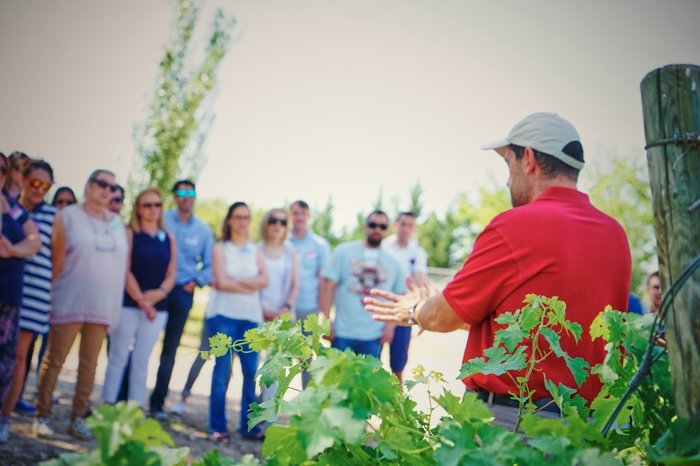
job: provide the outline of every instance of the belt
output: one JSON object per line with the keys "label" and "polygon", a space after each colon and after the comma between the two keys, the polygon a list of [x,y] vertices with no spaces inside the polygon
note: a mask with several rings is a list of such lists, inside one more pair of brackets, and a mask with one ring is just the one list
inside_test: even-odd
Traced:
{"label": "belt", "polygon": [[[479,390],[477,393],[477,398],[483,401],[489,405],[498,405],[518,408],[520,404],[517,400],[512,399],[510,396],[497,394],[484,390]],[[548,397],[532,401],[540,410],[560,414],[559,408],[553,401],[552,397]]]}

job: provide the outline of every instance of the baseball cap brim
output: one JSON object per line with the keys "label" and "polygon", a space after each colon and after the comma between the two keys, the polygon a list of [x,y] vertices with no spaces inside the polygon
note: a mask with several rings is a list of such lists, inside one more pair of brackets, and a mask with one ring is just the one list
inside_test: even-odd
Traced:
{"label": "baseball cap brim", "polygon": [[510,144],[506,139],[500,139],[502,140],[495,141],[482,146],[481,147],[482,150],[494,150],[502,156],[504,156],[506,147]]}

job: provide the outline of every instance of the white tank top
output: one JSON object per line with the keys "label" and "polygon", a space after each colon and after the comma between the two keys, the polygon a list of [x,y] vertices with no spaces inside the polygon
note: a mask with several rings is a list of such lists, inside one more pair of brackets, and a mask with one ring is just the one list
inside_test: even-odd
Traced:
{"label": "white tank top", "polygon": [[[210,293],[208,304],[206,310],[206,317],[209,318],[218,315],[232,319],[245,320],[257,323],[262,323],[262,309],[260,299],[260,295],[258,291],[247,293],[223,291],[212,289]],[[257,249],[254,243],[249,242],[243,247],[234,246],[230,241],[224,241],[223,246],[225,268],[227,276],[233,279],[256,277],[259,273],[257,258]]]}

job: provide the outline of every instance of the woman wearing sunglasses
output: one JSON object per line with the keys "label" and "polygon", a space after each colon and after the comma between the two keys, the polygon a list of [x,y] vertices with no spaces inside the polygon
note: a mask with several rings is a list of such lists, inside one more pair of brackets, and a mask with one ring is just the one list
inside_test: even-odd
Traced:
{"label": "woman wearing sunglasses", "polygon": [[83,439],[91,437],[91,433],[84,423],[84,418],[89,408],[89,397],[93,387],[97,358],[108,328],[117,324],[120,314],[127,269],[127,255],[128,251],[126,230],[120,218],[106,208],[115,190],[115,175],[107,170],[96,170],[89,177],[84,190],[84,202],[67,207],[56,214],[52,238],[53,286],[52,297],[51,328],[47,351],[41,363],[37,392],[36,411],[33,427],[35,435],[42,437],[51,437],[54,433],[49,421],[52,409],[51,400],[58,376],[77,334],[80,333],[79,367],[73,402],[69,432],[74,437]]}
{"label": "woman wearing sunglasses", "polygon": [[[0,378],[0,406],[8,391],[15,367],[18,333],[18,323],[22,293],[25,265],[25,258],[32,256],[39,251],[40,245],[39,237],[35,224],[31,221],[27,212],[17,203],[10,204],[3,191],[0,195]],[[0,443],[8,442],[10,426],[9,419],[3,415],[0,419]],[[5,175],[8,171],[9,164],[4,155],[0,154],[0,184],[5,183]]]}
{"label": "woman wearing sunglasses", "polygon": [[[299,285],[299,265],[296,252],[286,241],[288,231],[286,211],[280,209],[272,209],[265,214],[260,225],[260,233],[262,241],[261,249],[268,276],[268,285],[260,291],[261,302],[263,310],[263,316],[266,321],[271,321],[286,313],[293,313],[293,306],[296,301]],[[263,387],[262,394],[262,401],[270,400],[276,392],[277,384],[273,384],[269,387]]]}
{"label": "woman wearing sunglasses", "polygon": [[[18,200],[20,205],[25,209],[38,228],[41,248],[38,253],[26,259],[22,294],[23,298],[20,310],[19,326],[20,330],[18,339],[15,368],[10,389],[3,404],[3,416],[9,416],[20,398],[26,379],[29,349],[39,335],[45,336],[49,331],[49,317],[51,293],[51,275],[52,271],[51,238],[56,209],[44,202],[46,194],[53,184],[53,171],[51,166],[43,160],[33,160],[24,168],[22,187]],[[33,414],[32,407],[23,401],[22,411]]]}
{"label": "woman wearing sunglasses", "polygon": [[[167,304],[165,299],[175,283],[176,248],[175,241],[163,226],[163,198],[156,188],[148,188],[138,194],[134,203],[127,232],[130,250],[130,259],[123,302],[123,308],[119,322],[110,333],[108,364],[103,389],[103,400],[108,403],[116,403],[123,376],[128,376],[128,400],[136,401],[143,408],[145,404],[145,396],[149,357],[160,333],[164,329],[167,318]],[[133,348],[128,374],[124,374],[132,342]]]}
{"label": "woman wearing sunglasses", "polygon": [[[259,291],[268,285],[266,269],[262,255],[258,247],[250,241],[250,210],[244,202],[235,202],[230,207],[222,227],[222,240],[215,245],[212,252],[212,265],[215,289],[211,291],[206,311],[206,323],[210,336],[220,332],[229,336],[235,341],[243,338],[246,331],[256,327],[262,322],[263,316]],[[213,439],[224,444],[231,442],[227,427],[226,404],[226,393],[231,375],[232,357],[225,356],[216,358],[212,379],[208,430]],[[250,404],[256,401],[255,375],[258,363],[258,353],[253,351],[231,353],[239,357],[243,374],[242,392],[240,414],[239,431],[244,438],[261,439],[263,434],[259,426],[251,430],[248,429],[248,413]]]}

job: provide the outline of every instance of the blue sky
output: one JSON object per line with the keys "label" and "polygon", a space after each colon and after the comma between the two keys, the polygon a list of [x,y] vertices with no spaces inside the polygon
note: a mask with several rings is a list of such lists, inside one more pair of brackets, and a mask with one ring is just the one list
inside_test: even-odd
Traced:
{"label": "blue sky", "polygon": [[[506,182],[506,167],[496,154],[479,151],[482,144],[504,136],[519,118],[536,111],[555,111],[570,120],[580,131],[589,163],[602,165],[613,152],[643,157],[644,138],[639,85],[645,74],[658,67],[674,63],[700,64],[700,1],[657,2],[624,0],[619,2],[364,0],[243,0],[208,2],[201,18],[206,27],[214,7],[222,7],[236,16],[235,38],[221,69],[215,105],[216,120],[207,144],[208,162],[199,179],[200,196],[245,201],[266,209],[300,197],[319,207],[332,195],[338,223],[353,223],[355,213],[368,210],[381,188],[387,201],[397,196],[407,202],[409,187],[419,179],[424,188],[426,208],[443,212],[458,192],[475,192],[478,185]],[[114,168],[122,181],[126,179],[134,150],[132,126],[143,117],[173,16],[165,0],[103,2],[72,0],[57,2],[30,0],[0,0],[0,105],[0,150],[7,153],[17,149],[46,158],[55,167],[57,182],[80,189],[90,171],[98,167]]]}

